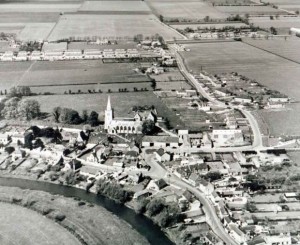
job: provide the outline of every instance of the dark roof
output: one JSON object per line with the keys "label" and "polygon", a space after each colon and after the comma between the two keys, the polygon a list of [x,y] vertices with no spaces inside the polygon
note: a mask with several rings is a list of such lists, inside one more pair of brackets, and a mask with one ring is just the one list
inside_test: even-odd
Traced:
{"label": "dark roof", "polygon": [[158,155],[162,156],[164,153],[165,153],[163,148],[161,148],[156,151]]}
{"label": "dark roof", "polygon": [[127,151],[125,155],[127,156],[136,157],[139,155],[138,152],[134,151]]}
{"label": "dark roof", "polygon": [[155,180],[156,185],[160,188],[158,189],[161,189],[165,187],[169,185],[164,181],[166,180],[160,179],[156,181]]}

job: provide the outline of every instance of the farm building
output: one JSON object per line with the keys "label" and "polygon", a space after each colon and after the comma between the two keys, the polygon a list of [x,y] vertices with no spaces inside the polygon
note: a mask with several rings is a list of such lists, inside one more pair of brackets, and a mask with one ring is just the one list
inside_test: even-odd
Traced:
{"label": "farm building", "polygon": [[145,136],[142,141],[142,146],[145,147],[157,147],[161,148],[168,147],[178,147],[179,145],[178,139],[177,137],[165,136]]}

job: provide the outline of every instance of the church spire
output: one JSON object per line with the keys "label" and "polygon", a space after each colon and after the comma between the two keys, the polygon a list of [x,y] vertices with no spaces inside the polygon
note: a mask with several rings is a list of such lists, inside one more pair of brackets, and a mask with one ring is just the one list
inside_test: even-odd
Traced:
{"label": "church spire", "polygon": [[106,110],[109,111],[113,110],[112,109],[111,107],[110,96],[108,96],[107,106]]}

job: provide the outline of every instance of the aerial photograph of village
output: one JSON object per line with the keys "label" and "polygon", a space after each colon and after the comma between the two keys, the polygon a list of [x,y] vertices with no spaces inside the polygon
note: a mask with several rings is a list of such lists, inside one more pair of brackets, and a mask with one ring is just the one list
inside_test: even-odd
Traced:
{"label": "aerial photograph of village", "polygon": [[300,28],[300,0],[0,0],[0,245],[257,245],[300,245],[300,85]]}

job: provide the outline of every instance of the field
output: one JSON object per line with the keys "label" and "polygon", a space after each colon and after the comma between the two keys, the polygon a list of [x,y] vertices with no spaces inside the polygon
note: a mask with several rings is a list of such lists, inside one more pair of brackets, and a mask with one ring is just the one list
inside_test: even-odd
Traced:
{"label": "field", "polygon": [[277,5],[280,8],[285,9],[290,11],[294,11],[298,10],[299,12],[300,8],[300,2],[297,0],[268,0],[269,3]]}
{"label": "field", "polygon": [[147,82],[150,80],[147,76],[137,73],[134,70],[139,64],[127,63],[116,63],[104,64],[99,60],[81,60],[75,61],[38,62],[2,62],[0,68],[1,79],[0,90],[8,89],[13,86],[21,85],[32,86],[44,86],[67,85],[93,84],[94,85],[100,83],[119,83],[142,82]]}
{"label": "field", "polygon": [[46,40],[53,27],[55,26],[55,23],[30,23],[25,26],[23,30],[17,36],[20,40],[27,41]]}
{"label": "field", "polygon": [[48,12],[46,13],[53,12],[59,13],[62,12],[72,12],[77,10],[80,6],[80,4],[75,4],[71,3],[63,4],[64,3],[55,4],[49,3],[51,4],[45,3],[8,3],[4,4],[0,4],[0,12],[3,13],[8,13],[12,12],[14,13],[19,12],[23,13],[24,12],[38,12],[36,13]]}
{"label": "field", "polygon": [[59,106],[68,107],[76,110],[80,112],[83,110],[87,110],[89,111],[93,110],[99,113],[100,117],[104,120],[104,111],[106,107],[108,95],[110,95],[112,107],[114,108],[114,113],[116,117],[132,117],[132,112],[131,110],[133,106],[153,105],[156,107],[159,116],[165,117],[169,118],[170,121],[173,126],[181,125],[181,122],[174,112],[170,110],[151,92],[128,92],[126,93],[114,93],[92,94],[66,95],[35,96],[31,98],[35,98],[41,105],[41,110],[44,112],[51,112],[53,108]]}
{"label": "field", "polygon": [[254,3],[250,0],[209,0],[210,3],[217,5],[219,4],[220,5],[243,5],[252,4]]}
{"label": "field", "polygon": [[228,26],[238,28],[243,27],[247,27],[247,25],[243,23],[208,23],[206,24],[179,24],[171,25],[172,28],[177,29],[183,30],[187,28],[192,28],[193,30],[202,29],[207,29],[205,28],[211,29],[209,28],[221,29]]}
{"label": "field", "polygon": [[13,244],[32,245],[45,244],[54,245],[59,244],[66,245],[70,244],[79,245],[81,244],[74,236],[59,225],[35,212],[19,206],[5,203],[0,203],[0,245],[7,245]]}
{"label": "field", "polygon": [[300,116],[300,104],[298,103],[294,104],[288,105],[286,110],[261,110],[260,109],[259,114],[264,120],[268,125],[270,132],[271,135],[277,137],[285,135],[298,136],[300,136],[300,130],[299,126]]}
{"label": "field", "polygon": [[154,15],[109,15],[73,14],[67,14],[62,17],[50,35],[48,40],[53,41],[71,37],[82,38],[89,36],[95,36],[105,38],[112,37],[110,38],[115,38],[119,37],[124,38],[128,37],[132,39],[134,35],[141,34],[145,36],[152,36],[158,33],[168,40],[171,39],[181,37],[177,32],[162,25]]}
{"label": "field", "polygon": [[267,6],[216,6],[215,8],[220,12],[232,15],[238,15],[236,14],[243,15],[247,14],[252,15],[265,15],[282,14],[286,14],[286,12]]}
{"label": "field", "polygon": [[[82,202],[83,205],[79,205],[79,201],[74,199],[51,194],[46,192],[30,190],[24,190],[13,187],[4,187],[0,186],[0,200],[12,200],[13,198],[21,200],[22,205],[29,203],[30,210],[15,205],[1,204],[1,215],[0,234],[7,236],[3,238],[10,239],[8,243],[1,243],[2,235],[0,238],[1,245],[21,244],[26,245],[44,244],[55,245],[60,244],[64,245],[95,244],[111,245],[142,244],[148,245],[147,240],[143,237],[126,222],[114,215],[104,208],[98,205],[92,206],[85,202]],[[71,230],[70,232],[47,218],[52,219],[59,213],[65,215],[65,219],[59,223]],[[44,217],[36,212],[48,209],[53,210]],[[72,233],[73,231],[83,239],[82,243],[74,239]],[[7,227],[7,234],[4,233],[4,227]]]}
{"label": "field", "polygon": [[300,43],[298,38],[289,38],[286,40],[282,38],[283,39],[271,39],[267,40],[249,39],[243,39],[243,41],[250,44],[254,46],[278,55],[294,61],[300,63],[300,54],[299,52],[295,52],[295,50],[300,50]]}
{"label": "field", "polygon": [[188,1],[188,2],[184,1],[174,2],[166,1],[156,2],[158,1],[154,1],[152,2],[148,2],[149,6],[159,15],[161,15],[166,19],[174,18],[179,19],[185,18],[188,19],[202,19],[208,16],[213,19],[225,19],[228,15],[221,12],[214,8],[208,4],[203,2],[192,2]]}
{"label": "field", "polygon": [[127,2],[121,1],[85,1],[80,8],[79,11],[89,11],[118,12],[124,12],[122,11],[128,12],[126,11],[133,12],[151,12],[151,11],[145,2],[141,1],[125,1]]}
{"label": "field", "polygon": [[262,28],[268,29],[271,27],[275,27],[279,34],[289,34],[289,31],[291,27],[300,28],[300,18],[298,17],[285,17],[281,16],[277,19],[275,18],[272,20],[271,21],[269,17],[255,17],[249,18],[249,22],[254,24],[254,26],[258,26]]}
{"label": "field", "polygon": [[103,45],[95,44],[84,42],[72,42],[68,43],[68,49],[82,49],[80,50],[89,49],[102,49],[100,50],[109,49],[132,49],[137,48],[137,43],[136,43],[132,41],[123,41],[125,42],[119,41],[118,44],[110,45]]}
{"label": "field", "polygon": [[256,80],[266,86],[298,100],[300,99],[300,92],[297,88],[300,74],[300,65],[270,53],[240,42],[226,42],[222,43],[205,43],[184,45],[192,50],[189,52],[182,52],[182,55],[189,69],[193,71],[193,73],[200,73],[201,67],[205,70],[212,73],[224,73],[237,72],[251,78]]}

